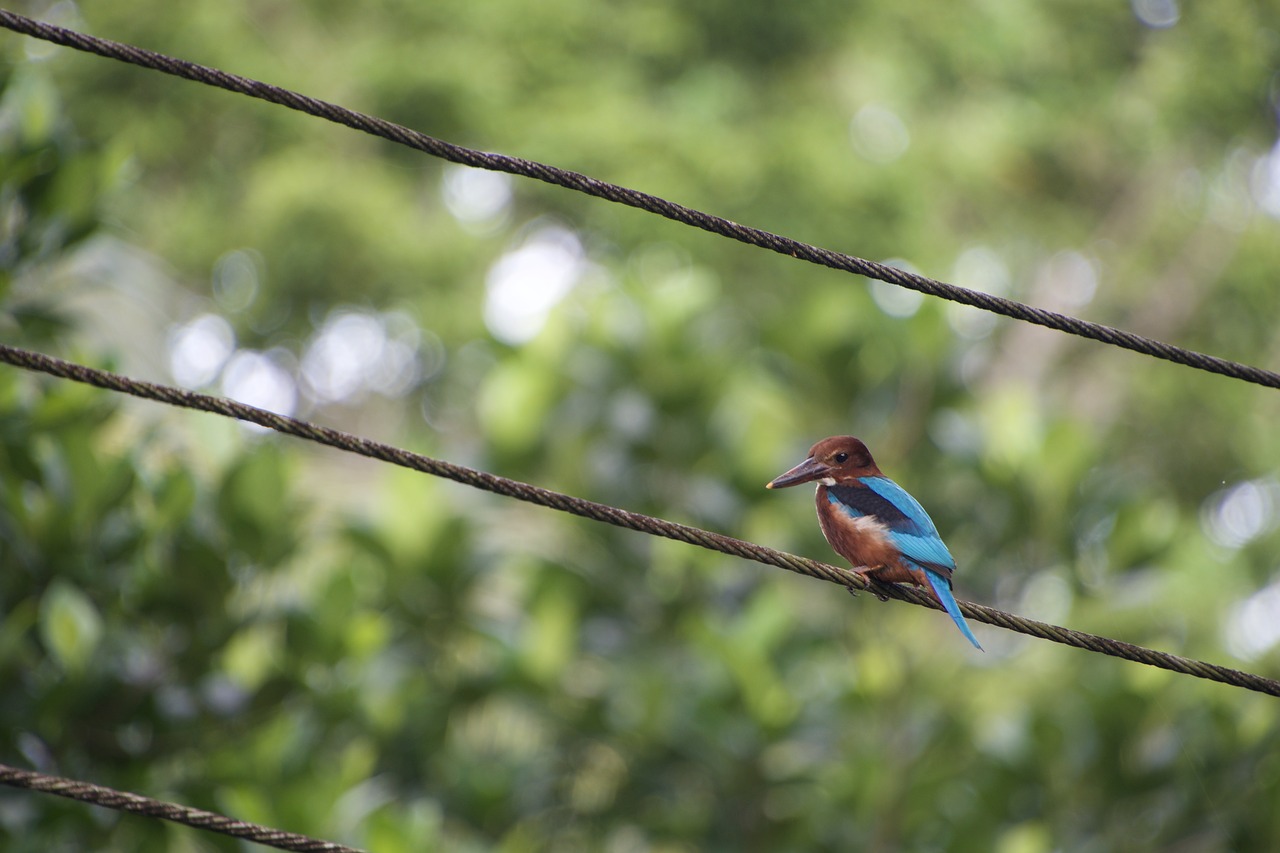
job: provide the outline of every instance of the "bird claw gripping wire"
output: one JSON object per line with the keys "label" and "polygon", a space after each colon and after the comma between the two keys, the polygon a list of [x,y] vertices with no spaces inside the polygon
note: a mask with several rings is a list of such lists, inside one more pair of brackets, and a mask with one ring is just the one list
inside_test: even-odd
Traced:
{"label": "bird claw gripping wire", "polygon": [[[889,601],[890,597],[883,591],[874,587],[879,586],[887,586],[884,583],[868,575],[863,575],[867,578],[868,584],[866,591],[870,592],[883,602]],[[850,585],[845,588],[855,598],[859,595],[859,591],[854,586]]]}
{"label": "bird claw gripping wire", "polygon": [[877,579],[871,575],[865,575],[868,581],[868,585],[867,589],[882,602],[888,602],[891,598],[883,589],[891,585]]}

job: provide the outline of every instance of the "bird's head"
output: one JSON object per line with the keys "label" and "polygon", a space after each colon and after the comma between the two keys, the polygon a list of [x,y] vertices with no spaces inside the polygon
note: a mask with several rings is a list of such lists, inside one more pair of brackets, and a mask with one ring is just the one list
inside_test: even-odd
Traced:
{"label": "bird's head", "polygon": [[811,448],[808,456],[803,462],[777,477],[765,486],[770,489],[783,488],[817,480],[829,486],[867,476],[882,476],[865,444],[857,438],[850,436],[837,436],[824,439]]}

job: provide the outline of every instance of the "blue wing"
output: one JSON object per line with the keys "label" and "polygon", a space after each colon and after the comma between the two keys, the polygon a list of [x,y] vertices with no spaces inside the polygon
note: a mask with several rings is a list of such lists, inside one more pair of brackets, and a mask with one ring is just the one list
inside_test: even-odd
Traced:
{"label": "blue wing", "polygon": [[982,648],[960,611],[951,589],[950,577],[955,568],[955,562],[926,511],[912,496],[896,483],[886,477],[864,477],[857,480],[860,485],[837,485],[828,487],[828,500],[853,517],[871,517],[885,526],[889,538],[905,560],[922,569],[935,595],[961,632],[978,650]]}
{"label": "blue wing", "polygon": [[941,539],[933,522],[921,505],[899,485],[886,477],[864,477],[857,480],[860,486],[838,485],[828,487],[828,498],[855,517],[871,517],[884,525],[892,542],[905,558],[920,564],[924,568],[931,568],[948,577],[955,568],[954,559]]}

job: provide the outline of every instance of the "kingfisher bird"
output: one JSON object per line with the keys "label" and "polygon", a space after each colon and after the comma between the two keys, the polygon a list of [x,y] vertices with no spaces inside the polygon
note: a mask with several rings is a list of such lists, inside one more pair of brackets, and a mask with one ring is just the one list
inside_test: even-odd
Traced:
{"label": "kingfisher bird", "polygon": [[874,583],[905,582],[929,587],[964,636],[979,650],[983,650],[961,613],[951,590],[951,577],[957,566],[928,514],[915,498],[881,472],[864,443],[854,436],[834,436],[815,443],[805,460],[765,485],[774,490],[815,481],[817,514],[824,535],[831,547]]}

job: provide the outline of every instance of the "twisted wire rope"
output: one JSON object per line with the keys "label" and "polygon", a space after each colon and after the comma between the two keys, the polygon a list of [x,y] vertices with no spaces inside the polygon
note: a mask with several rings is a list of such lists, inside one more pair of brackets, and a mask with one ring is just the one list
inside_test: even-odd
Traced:
{"label": "twisted wire rope", "polygon": [[282,850],[304,853],[362,853],[358,849],[339,844],[231,818],[215,813],[118,790],[86,782],[0,764],[0,783],[11,787],[28,789],[110,809],[164,820],[202,830],[214,832]]}
{"label": "twisted wire rope", "polygon": [[0,9],[0,26],[32,37],[274,103],[400,144],[451,162],[522,176],[640,209],[686,225],[818,265],[875,279],[944,299],[1212,373],[1268,387],[1280,389],[1280,373],[1201,353],[1112,327],[951,284],[744,225],[643,192],[542,163],[496,153],[487,153],[453,144],[391,122],[277,86],[133,46],[102,39]]}
{"label": "twisted wire rope", "polygon": [[[1280,373],[1189,350],[1133,333],[950,284],[743,225],[639,191],[533,161],[458,146],[390,122],[279,87],[132,46],[90,36],[0,9],[0,27],[61,45],[264,100],[356,129],[455,163],[527,177],[640,209],[705,231],[833,269],[844,271],[1186,366],[1267,387],[1280,388]],[[587,500],[414,453],[396,447],[221,398],[137,380],[0,343],[0,362],[156,402],[235,418],[286,434],[566,513],[744,558],[857,590],[870,586],[862,574],[724,535]],[[31,789],[131,813],[155,817],[285,850],[348,852],[355,848],[237,820],[209,812],[78,781],[0,765],[0,784]],[[990,607],[962,601],[958,603],[965,617],[1037,638],[1273,696],[1280,696],[1280,681],[1022,617]],[[874,584],[876,594],[939,610],[934,598],[911,586]]]}
{"label": "twisted wire rope", "polygon": [[[603,504],[416,453],[376,441],[223,398],[131,378],[0,343],[0,362],[61,378],[144,399],[242,420],[291,436],[446,479],[506,497],[647,534],[659,536],[845,586],[856,591],[872,589],[875,593],[933,609],[942,609],[933,596],[913,586],[870,584],[862,574],[710,531]],[[958,606],[967,618],[1045,640],[1279,697],[1280,681],[1018,616],[992,607],[961,601]]]}

